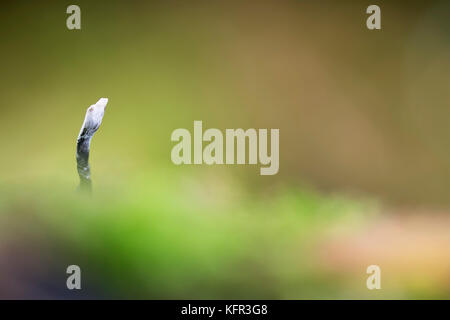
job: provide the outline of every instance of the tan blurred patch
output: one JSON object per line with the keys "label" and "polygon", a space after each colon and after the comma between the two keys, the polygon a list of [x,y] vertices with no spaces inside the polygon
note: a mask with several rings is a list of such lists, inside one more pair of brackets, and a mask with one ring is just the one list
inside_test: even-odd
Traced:
{"label": "tan blurred patch", "polygon": [[322,265],[340,274],[349,274],[356,273],[364,276],[366,267],[373,264],[380,266],[382,271],[382,278],[388,279],[392,283],[401,283],[403,287],[430,286],[437,284],[443,288],[450,288],[450,217],[447,212],[401,210],[394,215],[387,215],[362,228],[358,231],[350,234],[334,234],[321,244],[318,251]]}

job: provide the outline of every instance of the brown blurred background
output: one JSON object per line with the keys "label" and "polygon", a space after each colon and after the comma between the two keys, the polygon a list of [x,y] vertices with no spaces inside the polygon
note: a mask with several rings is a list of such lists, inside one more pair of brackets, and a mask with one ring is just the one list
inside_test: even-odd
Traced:
{"label": "brown blurred background", "polygon": [[[108,95],[115,112],[108,116],[122,135],[105,137],[105,141],[114,141],[123,145],[123,161],[139,158],[144,168],[150,162],[170,166],[167,155],[171,147],[167,138],[176,127],[191,127],[194,119],[203,120],[206,127],[231,128],[244,127],[281,128],[281,162],[279,174],[271,179],[256,178],[254,170],[247,170],[244,176],[258,184],[281,182],[308,183],[326,190],[347,190],[375,194],[390,202],[403,205],[448,206],[450,202],[450,130],[448,123],[450,113],[449,4],[445,1],[378,1],[382,11],[382,31],[369,31],[365,25],[368,1],[218,1],[197,2],[171,1],[145,3],[140,1],[118,2],[78,2],[82,9],[82,31],[70,31],[65,28],[66,3],[36,2],[4,2],[0,15],[1,53],[0,131],[2,148],[5,152],[1,160],[3,177],[47,174],[58,166],[71,166],[73,140],[80,122],[80,110],[97,100],[98,95]],[[101,142],[105,149],[111,150],[111,145]]]}

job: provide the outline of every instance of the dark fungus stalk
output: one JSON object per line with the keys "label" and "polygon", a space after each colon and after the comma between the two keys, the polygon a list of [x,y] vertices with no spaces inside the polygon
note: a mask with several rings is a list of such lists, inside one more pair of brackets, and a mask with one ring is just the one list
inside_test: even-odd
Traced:
{"label": "dark fungus stalk", "polygon": [[92,189],[91,182],[89,161],[90,144],[94,134],[99,128],[103,118],[105,109],[108,102],[108,98],[102,98],[95,104],[90,106],[87,110],[86,115],[77,140],[77,150],[76,152],[77,168],[80,179],[80,184],[79,189],[90,193]]}

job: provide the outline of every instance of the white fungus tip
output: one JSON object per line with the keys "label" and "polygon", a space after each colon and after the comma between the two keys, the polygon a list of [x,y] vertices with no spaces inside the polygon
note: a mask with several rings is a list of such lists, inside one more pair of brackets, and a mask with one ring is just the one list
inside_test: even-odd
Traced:
{"label": "white fungus tip", "polygon": [[108,102],[108,98],[100,98],[96,104],[96,105],[101,106],[105,108]]}

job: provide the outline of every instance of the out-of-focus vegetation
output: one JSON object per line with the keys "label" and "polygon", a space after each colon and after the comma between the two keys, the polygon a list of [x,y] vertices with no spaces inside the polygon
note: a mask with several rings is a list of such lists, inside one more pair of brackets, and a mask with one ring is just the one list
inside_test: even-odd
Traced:
{"label": "out-of-focus vegetation", "polygon": [[[0,13],[0,146],[0,297],[240,298],[449,298],[449,248],[450,132],[447,124],[450,114],[448,85],[450,77],[448,4],[444,1],[382,2],[383,31],[374,33],[365,28],[365,9],[370,3],[347,1],[264,1],[257,4],[245,0],[207,3],[121,1],[117,2],[81,1],[82,31],[66,30],[66,3],[16,1],[3,4]],[[202,120],[206,128],[280,128],[280,172],[277,176],[261,177],[256,166],[174,166],[170,160],[170,133],[178,127],[191,128],[194,120]],[[103,96],[110,98],[102,126],[93,141],[91,159],[94,194],[89,200],[76,193],[75,141],[87,107]],[[65,290],[65,268],[72,263],[82,266],[83,292],[76,293]],[[382,268],[382,291],[367,291],[365,269],[372,263]]]}
{"label": "out-of-focus vegetation", "polygon": [[[282,190],[268,197],[255,197],[243,192],[235,194],[235,188],[230,189],[230,181],[216,180],[212,183],[208,178],[196,176],[181,181],[174,175],[152,175],[126,188],[113,192],[109,189],[100,189],[93,199],[55,190],[43,195],[44,189],[22,191],[20,195],[3,189],[8,199],[2,201],[1,237],[10,240],[4,244],[16,249],[2,252],[4,258],[11,259],[7,272],[10,278],[29,289],[35,282],[20,282],[27,275],[38,278],[41,285],[37,290],[45,291],[47,282],[53,283],[65,269],[64,265],[75,263],[82,266],[85,294],[94,294],[99,297],[144,298],[296,298],[336,296],[336,282],[324,277],[317,269],[320,265],[317,249],[320,241],[333,227],[346,221],[356,226],[362,222],[359,213],[377,213],[373,204],[349,200],[339,196],[319,196],[316,192],[297,190]],[[14,265],[16,250],[28,252],[29,263],[25,271]],[[7,296],[9,291],[4,288],[2,294]],[[46,266],[53,266],[56,270],[47,270]]]}
{"label": "out-of-focus vegetation", "polygon": [[[307,188],[278,190],[267,196],[256,196],[242,191],[239,186],[225,178],[197,175],[181,179],[177,176],[163,173],[146,175],[129,186],[98,188],[94,198],[88,198],[62,190],[33,187],[19,192],[2,187],[1,216],[2,258],[1,273],[7,275],[0,283],[2,297],[133,298],[281,298],[288,299],[311,298],[448,298],[448,271],[450,266],[448,225],[450,217],[442,215],[430,219],[420,215],[385,215],[382,207],[369,199],[354,199],[333,194],[321,195]],[[73,263],[82,267],[83,292],[65,291],[65,268]],[[365,269],[373,263],[382,267],[382,290],[367,291]]]}

